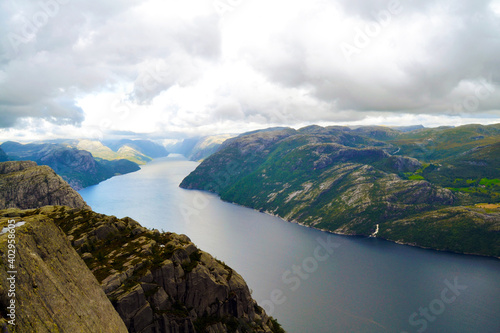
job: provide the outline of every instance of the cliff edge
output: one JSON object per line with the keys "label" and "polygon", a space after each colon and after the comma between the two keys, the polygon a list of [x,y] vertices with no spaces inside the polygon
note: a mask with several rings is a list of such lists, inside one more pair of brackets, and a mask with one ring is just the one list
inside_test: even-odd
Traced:
{"label": "cliff edge", "polygon": [[[93,289],[98,282],[129,332],[145,333],[154,332],[198,333],[207,332],[284,332],[278,323],[267,315],[251,296],[248,286],[239,274],[222,262],[196,247],[187,236],[146,229],[130,218],[119,219],[113,216],[108,216],[85,209],[73,209],[62,206],[47,206],[40,209],[24,210],[11,209],[0,211],[0,217],[29,222],[20,228],[16,236],[20,243],[18,262],[24,270],[18,284],[23,291],[19,304],[25,309],[19,315],[29,319],[21,326],[31,331],[31,321],[38,323],[40,327],[63,324],[49,320],[49,314],[59,316],[65,325],[71,325],[73,315],[82,320],[73,324],[81,330],[60,330],[70,332],[85,332],[89,321],[100,321],[100,315],[96,317],[92,307],[95,303],[101,303],[101,295]],[[91,307],[83,309],[72,303],[72,296],[79,297],[79,292],[88,295],[79,302]],[[96,324],[94,332],[120,332],[101,328]],[[88,267],[81,267],[81,260],[75,260],[75,249]],[[77,283],[73,281],[73,274],[81,274],[83,280]],[[90,270],[98,281],[89,277]],[[4,275],[9,270],[2,266]],[[32,302],[30,294],[36,296]]]}

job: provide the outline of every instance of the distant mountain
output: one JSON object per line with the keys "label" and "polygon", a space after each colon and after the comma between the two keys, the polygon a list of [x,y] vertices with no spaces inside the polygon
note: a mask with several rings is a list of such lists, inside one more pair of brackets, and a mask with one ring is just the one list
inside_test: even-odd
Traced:
{"label": "distant mountain", "polygon": [[175,140],[169,140],[169,142],[164,144],[166,148],[170,153],[185,155],[183,156],[188,157],[191,153],[193,149],[201,138],[199,137],[193,137],[195,138],[190,138]]}
{"label": "distant mountain", "polygon": [[79,140],[76,147],[79,149],[88,151],[96,158],[107,160],[117,160],[121,159],[128,160],[137,164],[145,164],[151,161],[152,158],[126,145],[120,147],[118,151],[114,151],[110,148],[106,146],[99,141]]}
{"label": "distant mountain", "polygon": [[190,160],[193,161],[200,161],[204,159],[212,154],[218,150],[222,143],[231,138],[236,136],[232,134],[221,134],[219,135],[215,135],[199,137],[190,138],[178,141],[178,142],[169,144],[166,148],[173,153],[182,154]]}
{"label": "distant mountain", "polygon": [[378,140],[389,140],[399,136],[402,133],[399,130],[387,127],[377,126],[368,126],[364,127],[361,127],[353,130],[352,133],[372,138]]}
{"label": "distant mountain", "polygon": [[97,160],[87,151],[72,148],[62,144],[46,143],[21,144],[14,142],[5,142],[0,147],[4,150],[11,160],[27,160],[34,161],[40,165],[48,165],[74,188],[78,189],[99,183],[118,174],[122,174],[139,170],[139,166],[133,162],[125,160],[119,160],[109,161],[101,159]]}
{"label": "distant mountain", "polygon": [[[403,132],[385,127],[368,127],[356,128],[309,126],[298,130],[282,129],[249,133],[226,141],[218,151],[206,159],[181,183],[180,187],[206,190],[218,193],[223,200],[240,204],[309,226],[344,234],[372,235],[403,243],[459,252],[489,255],[500,257],[500,209],[472,205],[479,202],[495,203],[500,201],[497,194],[500,181],[494,175],[500,175],[497,157],[488,156],[497,149],[496,126],[437,129],[431,131],[425,129]],[[440,180],[446,173],[444,163],[464,172],[477,163],[485,163],[485,169],[475,167],[474,180],[490,192],[482,197],[452,188],[445,188],[445,181]],[[425,140],[421,132],[433,133],[434,142],[438,142],[438,151],[428,153],[444,158],[433,164],[415,158],[419,154],[412,154],[408,140]],[[450,154],[445,147],[465,153],[462,155]],[[478,147],[471,151],[472,142]],[[404,150],[410,156],[399,154]],[[464,173],[464,183],[469,175]],[[484,135],[478,139],[478,131]]]}
{"label": "distant mountain", "polygon": [[149,140],[134,140],[124,139],[122,140],[111,140],[105,141],[102,143],[114,151],[119,153],[121,149],[131,149],[140,153],[141,154],[150,158],[166,157],[169,153],[164,146]]}
{"label": "distant mountain", "polygon": [[219,135],[207,136],[200,139],[197,142],[190,152],[187,157],[193,161],[200,161],[204,159],[217,151],[222,144],[224,142],[228,139],[234,137],[234,135],[228,134]]}
{"label": "distant mountain", "polygon": [[474,148],[488,145],[500,141],[500,124],[486,126],[482,125],[467,125],[455,127],[426,128],[398,134],[383,140],[400,148],[399,155],[405,155],[414,157],[427,162],[437,161],[452,157],[470,150]]}
{"label": "distant mountain", "polygon": [[393,129],[395,129],[404,132],[408,132],[420,129],[422,129],[426,128],[422,125],[414,125],[410,126],[389,126]]}

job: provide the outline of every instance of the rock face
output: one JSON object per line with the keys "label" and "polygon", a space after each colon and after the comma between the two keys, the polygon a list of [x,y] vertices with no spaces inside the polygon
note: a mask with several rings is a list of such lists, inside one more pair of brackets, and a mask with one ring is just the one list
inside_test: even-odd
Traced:
{"label": "rock face", "polygon": [[75,208],[89,208],[85,202],[77,192],[72,189],[69,185],[48,166],[38,166],[35,162],[27,161],[12,161],[0,163],[0,209],[9,208],[19,208],[23,209],[40,207],[51,204],[64,205]]}
{"label": "rock face", "polygon": [[234,331],[271,332],[275,324],[256,303],[252,298],[249,290],[242,277],[225,264],[216,260],[207,253],[200,250],[191,242],[187,236],[148,230],[142,227],[135,221],[129,218],[119,219],[87,211],[82,211],[76,215],[57,210],[50,215],[70,237],[76,250],[84,257],[87,264],[101,282],[104,290],[115,306],[128,328],[132,332],[225,332]]}
{"label": "rock face", "polygon": [[16,259],[13,263],[15,272],[15,326],[7,324],[11,318],[4,312],[12,299],[9,295],[10,285],[7,278],[11,276],[8,258],[8,236],[10,232],[0,234],[0,296],[1,310],[0,325],[5,333],[6,326],[12,332],[42,332],[127,332],[127,328],[96,280],[69,242],[65,234],[47,216],[36,214],[26,217],[19,209],[0,210],[0,229],[7,226],[9,220],[26,221],[24,225],[15,228],[15,241]]}
{"label": "rock face", "polygon": [[[252,298],[248,287],[242,277],[229,267],[195,246],[187,236],[148,230],[129,218],[119,219],[115,217],[95,213],[89,210],[78,210],[55,206],[49,206],[36,210],[28,210],[18,213],[24,219],[51,221],[60,227],[68,237],[71,243],[90,269],[122,319],[129,332],[176,332],[180,333],[223,332],[284,332],[276,322],[267,316],[265,312]],[[4,212],[10,216],[17,215],[10,212]],[[109,329],[101,332],[115,332]]]}

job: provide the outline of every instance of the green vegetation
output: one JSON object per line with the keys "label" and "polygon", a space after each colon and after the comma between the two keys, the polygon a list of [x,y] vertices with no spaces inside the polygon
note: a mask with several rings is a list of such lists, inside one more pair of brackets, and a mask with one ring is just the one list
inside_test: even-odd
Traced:
{"label": "green vegetation", "polygon": [[483,186],[488,187],[500,186],[500,179],[492,179],[482,178],[479,183],[479,184]]}
{"label": "green vegetation", "polygon": [[271,318],[272,325],[271,329],[273,333],[285,333],[284,329],[281,326],[274,318]]}
{"label": "green vegetation", "polygon": [[182,263],[182,267],[183,269],[186,273],[190,273],[198,264],[201,258],[201,253],[200,251],[196,251],[192,253],[189,255],[190,261],[186,261]]}

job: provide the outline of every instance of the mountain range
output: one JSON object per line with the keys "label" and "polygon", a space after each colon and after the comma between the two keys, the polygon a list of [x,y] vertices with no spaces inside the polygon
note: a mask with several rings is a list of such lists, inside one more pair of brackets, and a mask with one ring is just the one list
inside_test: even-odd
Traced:
{"label": "mountain range", "polygon": [[181,184],[182,188],[206,190],[219,194],[222,199],[275,215],[308,226],[337,233],[379,237],[401,243],[443,250],[500,257],[500,165],[498,161],[500,145],[500,124],[487,126],[471,125],[449,128],[401,130],[385,127],[362,127],[354,129],[336,126],[331,127],[309,126],[301,129],[279,128],[247,133],[224,142],[217,152],[204,160]]}
{"label": "mountain range", "polygon": [[219,135],[214,135],[199,137],[194,137],[185,139],[171,143],[166,144],[167,148],[170,152],[184,155],[187,158],[192,161],[201,161],[209,156],[218,150],[224,141],[231,138],[237,136],[232,134],[221,134]]}
{"label": "mountain range", "polygon": [[163,146],[147,140],[124,140],[107,142],[110,148],[99,141],[83,140],[57,140],[53,142],[39,142],[24,144],[9,141],[0,145],[0,161],[13,160],[28,160],[33,161],[40,165],[45,165],[49,166],[76,190],[93,185],[117,175],[133,172],[140,169],[139,164],[150,162],[153,158],[167,156],[168,153]]}

